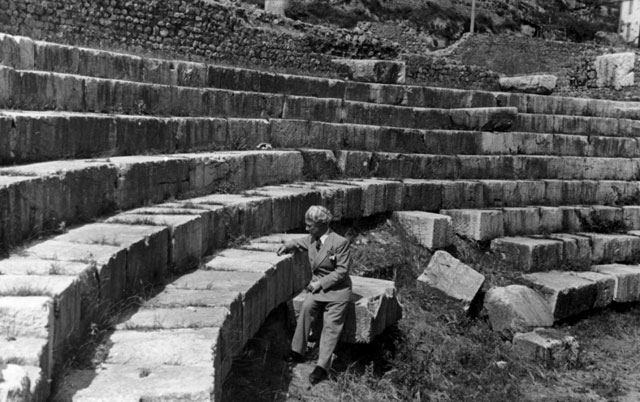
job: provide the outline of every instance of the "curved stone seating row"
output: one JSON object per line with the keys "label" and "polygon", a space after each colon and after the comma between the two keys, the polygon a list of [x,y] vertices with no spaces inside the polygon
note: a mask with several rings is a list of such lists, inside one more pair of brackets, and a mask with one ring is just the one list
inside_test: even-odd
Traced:
{"label": "curved stone seating row", "polygon": [[488,108],[462,108],[454,109],[409,107],[349,101],[332,98],[321,98],[209,88],[201,88],[161,85],[47,72],[18,70],[0,65],[0,107],[14,109],[135,114],[151,114],[156,115],[298,119],[329,122],[382,125],[414,128],[435,129],[459,128],[477,129],[486,124],[494,113],[500,112],[514,120],[517,113],[515,108],[496,107]]}
{"label": "curved stone seating row", "polygon": [[76,160],[49,162],[0,169],[0,242],[5,248],[42,231],[93,218],[117,209],[127,209],[153,202],[161,202],[170,197],[182,197],[224,191],[240,190],[263,185],[294,181],[302,178],[303,160],[299,152],[287,151],[247,151],[235,152],[118,157],[99,160]]}
{"label": "curved stone seating row", "polygon": [[269,143],[275,148],[310,148],[454,155],[495,155],[508,154],[636,158],[640,156],[640,146],[636,138],[515,132],[503,132],[499,133],[472,131],[408,129],[380,126],[317,122],[301,120],[135,116],[66,112],[16,111],[0,111],[0,164],[36,162],[53,159],[115,156],[150,153],[169,153],[229,149],[252,149],[261,143]]}
{"label": "curved stone seating row", "polygon": [[518,332],[525,332],[537,327],[550,327],[556,322],[587,313],[595,309],[605,308],[614,303],[626,303],[640,301],[640,265],[607,264],[593,266],[589,271],[549,271],[524,274],[522,280],[528,286],[514,285],[493,288],[488,291],[485,298],[485,305],[492,328],[497,331]]}
{"label": "curved stone seating row", "polygon": [[624,137],[637,137],[640,132],[640,124],[637,120],[626,118],[619,118],[601,117],[541,114],[527,114],[519,113],[510,129],[516,131],[573,134]]}
{"label": "curved stone seating row", "polygon": [[488,241],[504,236],[512,236],[564,232],[578,232],[614,230],[640,230],[640,206],[630,205],[621,207],[598,205],[592,206],[576,206],[542,207],[532,206],[519,208],[442,210],[440,213],[451,217],[454,232],[461,236],[478,241]]}
{"label": "curved stone seating row", "polygon": [[542,235],[525,237],[521,236],[497,238],[491,242],[491,249],[516,270],[523,271],[546,271],[556,269],[562,266],[572,269],[589,267],[592,263],[597,264],[621,262],[634,262],[638,260],[640,247],[640,239],[637,235],[639,231],[632,231],[628,234],[598,233],[580,232],[573,234],[560,233],[546,236]]}
{"label": "curved stone seating row", "polygon": [[510,106],[517,107],[519,112],[592,116],[638,118],[640,111],[633,103],[604,100],[479,91],[473,91],[405,85],[370,84],[314,77],[271,73],[255,70],[216,66],[177,60],[165,60],[64,45],[41,41],[36,41],[23,37],[0,34],[0,63],[19,69],[38,70],[170,85],[220,88],[256,92],[276,92],[285,94],[334,98],[356,101],[395,104],[411,106],[453,108],[458,107],[483,107]]}
{"label": "curved stone seating row", "polygon": [[[463,185],[469,192],[451,208],[539,205],[614,204],[625,204],[638,195],[637,172],[639,168],[636,160],[620,158],[546,157],[540,156],[468,156],[414,155],[318,150],[282,151],[253,151],[116,157],[105,159],[73,160],[0,168],[0,217],[4,223],[0,229],[0,239],[5,248],[41,231],[96,217],[117,209],[128,209],[150,202],[161,202],[170,197],[182,197],[244,189],[267,184],[295,181],[303,177],[319,179],[349,177],[425,178],[445,181],[447,189]],[[492,180],[464,181],[465,179],[494,178],[498,191],[505,186],[518,186],[520,190],[499,197],[510,200],[519,195],[529,197],[517,202],[504,201],[496,205],[492,191],[483,189],[485,183],[493,187]],[[424,210],[438,210],[439,203],[433,209],[430,204]]]}
{"label": "curved stone seating row", "polygon": [[[325,157],[329,161],[335,157],[339,173],[348,177],[393,177],[435,179],[480,179],[545,180],[638,180],[640,176],[640,160],[633,158],[609,158],[533,155],[434,155],[355,151],[335,151]],[[320,150],[302,150],[303,154],[322,154],[327,152]],[[328,167],[327,172],[336,171]]]}
{"label": "curved stone seating row", "polygon": [[[288,230],[302,226],[303,213],[311,204],[321,203],[328,206],[338,219],[367,216],[399,206],[398,202],[419,203],[421,199],[403,198],[404,188],[400,183],[369,180],[350,183],[302,183],[295,185],[262,187],[257,190],[262,195],[240,194],[217,194],[133,210],[112,217],[105,223],[89,224],[23,249],[19,254],[0,261],[0,301],[4,336],[0,341],[0,358],[31,367],[40,367],[41,373],[33,379],[33,384],[46,388],[57,364],[61,363],[64,346],[107,311],[128,296],[137,293],[148,285],[160,282],[169,272],[180,273],[194,266],[211,247],[221,247],[236,236],[249,236],[277,229]],[[268,300],[231,299],[225,307],[230,311],[232,335],[228,335],[228,344],[217,344],[221,350],[219,356],[231,356],[258,327],[270,308],[290,297],[301,288],[305,278],[298,275],[304,270],[288,276],[276,276],[270,285],[261,286],[260,292],[270,295]],[[215,269],[225,271],[230,259],[251,271],[270,268],[246,256],[259,251],[227,250],[207,265],[218,264]],[[185,299],[185,294],[176,298],[171,295],[160,296],[152,306],[166,308]],[[294,259],[302,256],[278,257],[270,250],[266,259],[263,251],[259,261]],[[182,283],[202,283],[188,275],[177,279]],[[199,294],[191,292],[196,307]],[[209,292],[209,297],[217,298],[218,292]],[[226,366],[207,365],[208,370]],[[371,327],[377,331],[380,324],[374,322]],[[167,289],[184,289],[178,285]]]}

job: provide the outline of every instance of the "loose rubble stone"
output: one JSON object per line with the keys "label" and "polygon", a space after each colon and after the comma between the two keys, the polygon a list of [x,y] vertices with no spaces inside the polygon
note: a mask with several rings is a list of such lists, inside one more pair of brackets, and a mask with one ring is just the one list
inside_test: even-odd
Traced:
{"label": "loose rubble stone", "polygon": [[433,288],[437,289],[448,296],[465,303],[465,308],[468,308],[482,286],[485,280],[484,276],[444,251],[438,250],[432,257],[428,265],[425,269],[422,275],[418,277],[418,281],[422,282]]}
{"label": "loose rubble stone", "polygon": [[435,249],[447,247],[453,243],[453,233],[450,216],[418,211],[397,211],[393,213],[393,219],[410,235],[420,244],[429,249]]}
{"label": "loose rubble stone", "polygon": [[517,285],[511,285],[504,287],[495,287],[490,289],[485,296],[484,307],[486,308],[491,326],[494,331],[510,333],[515,332],[525,332],[536,327],[548,327],[552,326],[554,321],[553,315],[546,302],[537,292],[525,286]]}
{"label": "loose rubble stone", "polygon": [[507,91],[513,91],[538,94],[548,95],[552,93],[556,87],[557,79],[556,75],[544,74],[539,75],[531,75],[511,77],[502,77],[499,79],[500,89]]}
{"label": "loose rubble stone", "polygon": [[580,345],[574,337],[564,334],[558,330],[541,328],[527,333],[518,333],[514,335],[513,342],[514,348],[523,356],[535,361],[540,362],[548,368],[573,366],[578,362],[580,351]]}

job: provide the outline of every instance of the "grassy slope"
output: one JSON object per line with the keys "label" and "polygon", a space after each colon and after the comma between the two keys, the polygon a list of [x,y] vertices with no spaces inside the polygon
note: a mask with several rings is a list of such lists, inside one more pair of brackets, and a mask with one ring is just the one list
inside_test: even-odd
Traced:
{"label": "grassy slope", "polygon": [[[571,323],[561,324],[560,329],[576,337],[584,350],[577,366],[548,368],[524,359],[513,351],[510,343],[491,330],[484,319],[470,317],[463,313],[459,304],[420,286],[415,280],[429,262],[430,253],[408,240],[395,227],[382,220],[374,227],[366,225],[337,228],[353,238],[354,274],[395,279],[404,308],[404,317],[396,327],[390,328],[371,345],[344,345],[340,348],[331,381],[310,389],[303,379],[309,370],[308,365],[288,368],[282,359],[288,348],[292,327],[285,309],[276,311],[237,361],[225,386],[225,401],[433,401],[550,402],[615,401],[624,395],[638,401],[634,388],[640,377],[636,372],[640,353],[640,307],[633,305],[598,312]],[[518,275],[502,266],[479,246],[457,240],[458,255],[486,274],[489,284],[507,284]]]}

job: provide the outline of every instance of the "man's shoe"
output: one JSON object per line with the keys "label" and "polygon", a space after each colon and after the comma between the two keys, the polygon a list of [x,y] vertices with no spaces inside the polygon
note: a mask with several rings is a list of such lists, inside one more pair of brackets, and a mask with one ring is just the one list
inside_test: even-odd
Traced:
{"label": "man's shoe", "polygon": [[301,354],[292,350],[291,350],[285,360],[289,363],[301,363],[305,361],[305,357]]}
{"label": "man's shoe", "polygon": [[327,371],[323,368],[319,366],[316,366],[309,376],[309,381],[311,385],[315,385],[328,377],[328,375]]}

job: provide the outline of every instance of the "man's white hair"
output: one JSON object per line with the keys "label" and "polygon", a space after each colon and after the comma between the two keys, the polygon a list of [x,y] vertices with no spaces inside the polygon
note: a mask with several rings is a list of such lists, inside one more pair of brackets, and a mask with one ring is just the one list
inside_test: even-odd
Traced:
{"label": "man's white hair", "polygon": [[314,223],[328,224],[332,221],[333,217],[330,211],[326,208],[322,206],[318,205],[313,205],[306,211],[305,215],[305,219]]}

